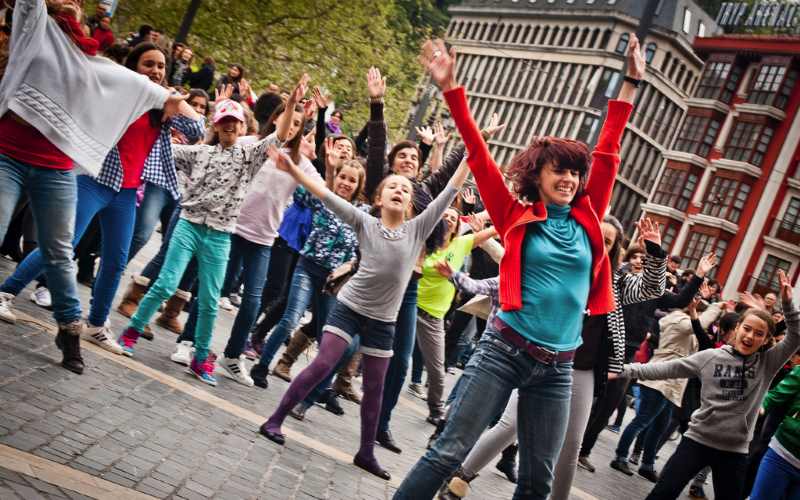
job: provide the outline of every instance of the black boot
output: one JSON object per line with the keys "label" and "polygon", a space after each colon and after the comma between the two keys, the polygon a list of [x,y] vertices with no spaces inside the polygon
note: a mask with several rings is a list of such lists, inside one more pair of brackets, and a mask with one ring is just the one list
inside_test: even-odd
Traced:
{"label": "black boot", "polygon": [[335,391],[329,388],[325,392],[321,399],[326,402],[325,405],[325,409],[335,415],[340,416],[344,415],[344,411],[337,399],[338,395]]}
{"label": "black boot", "polygon": [[254,364],[250,371],[250,377],[254,380],[254,385],[261,388],[266,389],[268,388],[267,373],[268,375],[268,367],[265,367],[257,363],[258,364]]}
{"label": "black boot", "polygon": [[62,367],[79,375],[83,373],[85,365],[80,352],[80,337],[83,327],[82,322],[77,321],[67,324],[59,324],[59,329],[55,341],[57,346],[62,352],[63,358],[61,363]]}
{"label": "black boot", "polygon": [[517,483],[516,458],[518,447],[516,444],[512,444],[505,449],[502,453],[500,461],[496,465],[496,469],[505,474],[509,481],[515,484]]}

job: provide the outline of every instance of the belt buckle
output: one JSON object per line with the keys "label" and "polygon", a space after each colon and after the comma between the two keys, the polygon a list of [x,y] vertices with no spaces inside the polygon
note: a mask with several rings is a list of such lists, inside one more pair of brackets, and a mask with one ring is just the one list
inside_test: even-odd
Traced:
{"label": "belt buckle", "polygon": [[558,353],[541,346],[537,345],[535,346],[544,359],[544,364],[554,364],[557,358]]}

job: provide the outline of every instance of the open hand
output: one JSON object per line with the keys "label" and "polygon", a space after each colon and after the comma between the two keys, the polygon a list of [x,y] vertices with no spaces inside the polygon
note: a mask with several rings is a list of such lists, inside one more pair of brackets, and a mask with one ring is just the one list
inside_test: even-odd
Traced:
{"label": "open hand", "polygon": [[299,103],[303,98],[307,92],[308,88],[308,83],[310,79],[308,74],[304,73],[299,80],[289,97],[289,102],[293,104]]}
{"label": "open hand", "polygon": [[312,90],[312,96],[313,100],[316,104],[319,109],[323,109],[328,107],[329,101],[328,96],[325,96],[319,86],[314,86]]}
{"label": "open hand", "polygon": [[455,75],[456,73],[456,52],[454,46],[448,50],[443,40],[438,38],[434,40],[428,40],[423,44],[420,56],[420,61],[430,74],[432,79],[442,91],[446,91],[456,87]]}
{"label": "open hand", "polygon": [[466,188],[460,192],[460,194],[464,202],[470,205],[475,205],[476,201],[476,196],[474,190],[470,188]]}
{"label": "open hand", "polygon": [[384,97],[386,90],[386,78],[381,76],[380,70],[375,67],[371,67],[368,72],[367,77],[367,82],[368,92],[370,99],[380,99]]}
{"label": "open hand", "polygon": [[315,131],[313,130],[305,135],[302,139],[299,146],[299,150],[302,155],[313,161],[317,158],[314,138],[315,136]]}
{"label": "open hand", "polygon": [[712,252],[702,257],[699,262],[696,271],[696,275],[699,277],[705,277],[708,272],[716,265],[717,261],[716,254]]}
{"label": "open hand", "polygon": [[646,248],[644,242],[649,241],[657,245],[661,246],[661,237],[659,223],[652,221],[650,218],[646,217],[637,222],[637,226],[639,230],[639,243],[642,248]]}
{"label": "open hand", "polygon": [[239,82],[239,93],[244,100],[249,99],[251,92],[251,87],[246,79],[242,78]]}
{"label": "open hand", "polygon": [[643,79],[646,69],[647,64],[644,52],[636,35],[631,32],[627,55],[627,76],[639,80]]}
{"label": "open hand", "polygon": [[704,280],[700,287],[699,286],[699,290],[701,297],[705,300],[707,300],[711,298],[713,294],[711,287],[709,285],[707,280]]}
{"label": "open hand", "polygon": [[435,138],[434,130],[429,126],[423,126],[421,127],[417,127],[416,131],[424,144],[431,145]]}
{"label": "open hand", "polygon": [[493,113],[490,119],[489,125],[481,131],[485,138],[486,139],[494,137],[497,133],[503,130],[506,126],[506,124],[499,124],[500,118],[498,113]]}
{"label": "open hand", "polygon": [[450,265],[446,260],[434,262],[434,266],[438,273],[444,277],[450,279],[454,273]]}
{"label": "open hand", "polygon": [[433,132],[434,130],[434,139],[437,145],[441,147],[447,142],[450,136],[449,132],[447,132],[441,122],[438,121],[434,123]]}
{"label": "open hand", "polygon": [[760,296],[751,294],[750,292],[741,292],[739,295],[739,302],[751,308],[766,310],[766,306],[763,300]]}

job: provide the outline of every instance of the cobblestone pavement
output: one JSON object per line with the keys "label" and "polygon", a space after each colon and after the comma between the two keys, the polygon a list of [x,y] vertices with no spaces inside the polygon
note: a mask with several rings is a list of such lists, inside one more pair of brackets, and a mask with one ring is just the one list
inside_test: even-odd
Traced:
{"label": "cobblestone pavement", "polygon": [[[392,430],[404,453],[398,456],[378,447],[377,456],[394,478],[387,483],[361,471],[350,463],[359,439],[358,405],[343,401],[346,415],[337,418],[320,408],[310,410],[305,421],[286,420],[287,446],[279,447],[256,434],[257,426],[275,407],[288,384],[270,376],[270,389],[247,388],[219,374],[219,385],[212,389],[187,375],[184,368],[169,361],[176,336],[156,326],[154,342],[139,341],[134,359],[116,356],[84,343],[85,373],[79,377],[59,367],[60,354],[54,345],[51,314],[28,301],[29,289],[18,296],[14,307],[22,314],[16,325],[0,324],[0,498],[154,498],[372,499],[389,498],[408,470],[421,455],[432,427],[425,422],[426,408],[424,402],[404,393],[392,420]],[[644,498],[652,484],[637,476],[627,478],[607,467],[617,435],[604,432],[592,457],[599,469],[594,475],[578,469],[572,498]],[[474,481],[472,499],[510,499],[514,486],[491,468]],[[235,314],[221,310],[212,349],[222,351]],[[132,264],[131,270],[137,272],[154,250],[152,242]],[[112,328],[119,333],[127,321],[114,311],[111,318]],[[0,258],[0,276],[5,277],[13,270],[14,263]],[[89,289],[79,286],[85,307],[89,302]],[[670,442],[664,450],[661,465],[674,447]],[[127,273],[120,288],[120,296],[128,282]],[[448,375],[448,389],[457,376]],[[295,371],[309,361],[303,358]]]}

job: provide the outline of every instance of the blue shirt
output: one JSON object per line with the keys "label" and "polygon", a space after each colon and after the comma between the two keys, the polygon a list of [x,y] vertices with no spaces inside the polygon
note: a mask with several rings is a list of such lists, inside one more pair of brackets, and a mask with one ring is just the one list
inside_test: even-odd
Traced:
{"label": "blue shirt", "polygon": [[571,206],[547,205],[548,216],[546,220],[528,225],[523,244],[522,295],[522,306],[520,310],[499,312],[498,317],[531,342],[556,351],[567,351],[575,349],[581,344],[582,322],[588,299],[591,279],[592,253],[587,233],[570,214]]}

